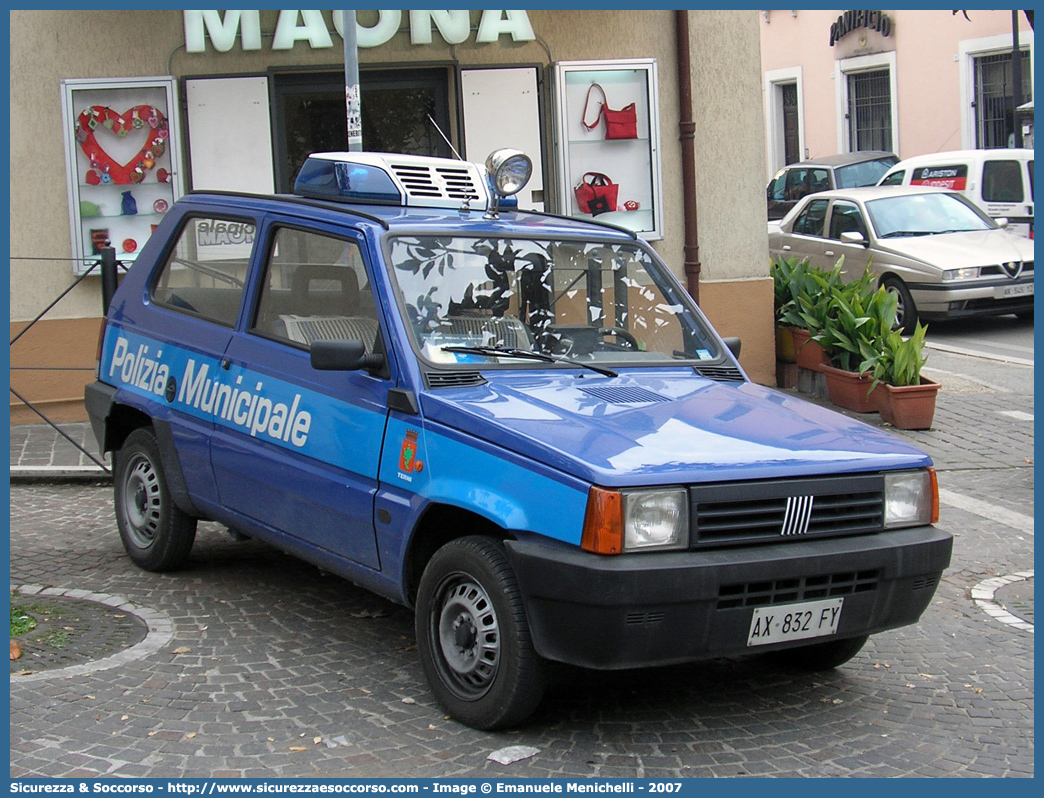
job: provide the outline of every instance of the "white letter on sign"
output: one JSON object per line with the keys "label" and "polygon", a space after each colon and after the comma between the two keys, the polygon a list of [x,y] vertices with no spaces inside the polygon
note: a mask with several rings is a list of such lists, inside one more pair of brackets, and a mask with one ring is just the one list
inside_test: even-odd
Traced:
{"label": "white letter on sign", "polygon": [[[329,48],[333,46],[331,38],[325,22],[320,11],[314,10],[293,11],[281,10],[279,15],[273,41],[273,50],[289,50],[293,48],[296,41],[308,40],[312,48]],[[298,26],[297,21],[300,14],[303,18],[303,24]]]}
{"label": "white letter on sign", "polygon": [[[495,42],[501,34],[510,34],[513,41],[531,41],[536,38],[526,11],[522,10],[513,10],[503,11],[497,10],[495,11],[483,11],[476,38],[477,42],[486,43]],[[507,17],[503,18],[504,13]]]}
{"label": "white letter on sign", "polygon": [[450,44],[460,44],[467,40],[470,30],[470,13],[466,10],[442,11],[422,11],[410,10],[410,20],[411,44],[432,44],[431,26],[433,22],[444,40]]}
{"label": "white letter on sign", "polygon": [[226,10],[223,19],[219,10],[184,10],[183,14],[186,48],[186,52],[205,52],[205,33],[208,33],[215,49],[221,52],[228,52],[234,45],[237,33],[242,26],[242,50],[261,50],[261,39],[259,10]]}
{"label": "white letter on sign", "polygon": [[368,48],[379,46],[391,40],[398,31],[401,21],[402,12],[398,10],[378,10],[379,18],[377,24],[371,28],[365,27],[357,23],[357,46]]}

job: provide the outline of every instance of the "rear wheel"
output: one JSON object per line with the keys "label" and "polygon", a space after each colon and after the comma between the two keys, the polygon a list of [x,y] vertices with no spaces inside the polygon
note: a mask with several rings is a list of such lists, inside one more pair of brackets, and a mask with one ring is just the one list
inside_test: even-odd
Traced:
{"label": "rear wheel", "polygon": [[196,533],[196,519],[184,514],[173,502],[163,469],[155,436],[149,428],[139,428],[129,435],[116,457],[114,472],[114,500],[117,523],[124,546],[130,558],[141,568],[151,571],[164,571],[178,568],[187,561]]}
{"label": "rear wheel", "polygon": [[887,290],[896,294],[898,298],[896,321],[896,328],[904,334],[908,335],[913,333],[918,320],[917,310],[909,290],[905,284],[900,278],[892,276],[886,278],[882,284]]}
{"label": "rear wheel", "polygon": [[533,647],[519,587],[501,544],[493,539],[475,536],[454,540],[439,549],[428,564],[419,585],[416,618],[416,635],[425,675],[439,703],[457,720],[476,729],[489,730],[512,726],[525,720],[539,705],[545,686],[545,664]]}
{"label": "rear wheel", "polygon": [[861,636],[836,640],[772,652],[766,655],[775,663],[784,667],[808,671],[819,671],[833,669],[849,661],[860,651],[868,640],[868,636]]}

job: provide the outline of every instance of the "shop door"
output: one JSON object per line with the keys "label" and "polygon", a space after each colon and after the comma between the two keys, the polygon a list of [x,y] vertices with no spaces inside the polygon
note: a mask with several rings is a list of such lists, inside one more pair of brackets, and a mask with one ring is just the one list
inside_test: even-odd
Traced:
{"label": "shop door", "polygon": [[[447,69],[364,70],[360,74],[363,147],[366,151],[452,157],[451,149],[429,120],[429,115],[447,136],[451,136]],[[272,76],[273,120],[277,192],[290,193],[298,172],[308,155],[314,152],[348,150],[343,72],[276,74]]]}

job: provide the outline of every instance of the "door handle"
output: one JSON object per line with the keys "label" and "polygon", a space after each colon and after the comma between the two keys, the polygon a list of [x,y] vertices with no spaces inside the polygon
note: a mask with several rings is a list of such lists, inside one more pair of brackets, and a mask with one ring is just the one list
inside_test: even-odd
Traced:
{"label": "door handle", "polygon": [[787,244],[786,244],[782,246],[783,251],[791,251],[791,246]]}
{"label": "door handle", "polygon": [[828,250],[824,252],[825,256],[832,256],[835,254],[832,250]]}

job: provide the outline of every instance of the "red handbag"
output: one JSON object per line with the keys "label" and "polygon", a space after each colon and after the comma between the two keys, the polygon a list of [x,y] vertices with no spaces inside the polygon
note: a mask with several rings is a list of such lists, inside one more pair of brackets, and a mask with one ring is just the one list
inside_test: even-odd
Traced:
{"label": "red handbag", "polygon": [[[588,130],[592,130],[598,125],[601,118],[605,117],[606,129],[605,140],[637,139],[637,119],[635,102],[630,104],[618,110],[609,109],[607,96],[603,87],[596,83],[592,83],[588,91],[582,121],[584,127]],[[595,87],[599,89],[603,96],[604,100],[601,104],[598,114],[593,122],[588,124],[587,120],[591,94]]]}
{"label": "red handbag", "polygon": [[617,209],[619,186],[612,182],[605,174],[588,172],[584,174],[581,180],[574,188],[574,193],[581,213],[589,213],[594,216]]}

